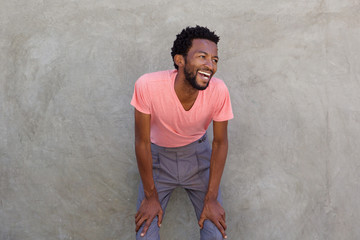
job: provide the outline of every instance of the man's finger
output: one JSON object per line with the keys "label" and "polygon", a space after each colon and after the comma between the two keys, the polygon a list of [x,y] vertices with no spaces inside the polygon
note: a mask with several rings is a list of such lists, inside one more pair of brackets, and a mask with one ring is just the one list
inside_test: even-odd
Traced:
{"label": "man's finger", "polygon": [[225,221],[222,219],[219,220],[220,223],[224,229],[225,231],[227,228]]}
{"label": "man's finger", "polygon": [[203,227],[204,220],[206,219],[202,214],[198,223],[200,227],[201,230]]}
{"label": "man's finger", "polygon": [[158,218],[158,226],[161,227],[162,220],[163,216],[163,211],[161,211],[163,210],[159,211]]}
{"label": "man's finger", "polygon": [[141,219],[142,215],[143,214],[138,213],[135,217],[135,223],[136,223]]}
{"label": "man's finger", "polygon": [[152,222],[154,218],[154,217],[147,219],[144,226],[142,233],[141,232],[141,237],[145,236],[146,233]]}
{"label": "man's finger", "polygon": [[139,219],[136,223],[136,227],[135,231],[137,232],[140,228],[143,223],[143,222],[147,219],[143,217]]}
{"label": "man's finger", "polygon": [[227,238],[225,231],[222,225],[218,222],[214,222],[214,223],[219,230],[225,239],[226,238]]}
{"label": "man's finger", "polygon": [[145,200],[143,200],[138,211],[137,212],[135,216],[135,219],[139,217],[139,215],[142,215],[140,209],[141,211],[141,207],[144,201]]}

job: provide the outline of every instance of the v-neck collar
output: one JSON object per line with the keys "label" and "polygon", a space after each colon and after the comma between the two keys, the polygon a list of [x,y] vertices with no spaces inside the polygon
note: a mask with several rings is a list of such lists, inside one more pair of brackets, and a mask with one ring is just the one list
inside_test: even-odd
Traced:
{"label": "v-neck collar", "polygon": [[201,97],[203,93],[202,92],[204,91],[199,91],[197,96],[195,100],[193,105],[192,106],[189,110],[185,110],[178,97],[175,91],[175,79],[178,72],[177,70],[174,70],[169,73],[170,75],[170,82],[169,80],[170,87],[172,94],[175,99],[177,107],[181,109],[183,111],[181,112],[189,113],[196,110],[194,110],[198,104],[199,100],[200,102],[199,98]]}

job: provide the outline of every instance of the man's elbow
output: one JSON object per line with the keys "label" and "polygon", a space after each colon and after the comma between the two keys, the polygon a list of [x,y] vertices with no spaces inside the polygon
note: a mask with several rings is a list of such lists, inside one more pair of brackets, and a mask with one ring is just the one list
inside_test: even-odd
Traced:
{"label": "man's elbow", "polygon": [[150,141],[149,139],[140,138],[136,138],[135,136],[135,143],[134,141],[135,147],[136,148],[140,148],[144,147],[149,146],[151,142]]}
{"label": "man's elbow", "polygon": [[228,148],[228,138],[223,138],[219,139],[214,139],[212,144],[214,148],[215,147],[223,147]]}

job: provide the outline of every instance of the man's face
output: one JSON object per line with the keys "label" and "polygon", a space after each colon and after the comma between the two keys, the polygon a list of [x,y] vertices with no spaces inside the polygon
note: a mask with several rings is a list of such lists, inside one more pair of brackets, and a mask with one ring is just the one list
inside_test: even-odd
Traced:
{"label": "man's face", "polygon": [[198,90],[205,90],[209,84],[211,78],[215,73],[217,69],[218,56],[217,45],[213,42],[209,40],[203,39],[195,39],[192,41],[192,45],[188,52],[187,56],[185,56],[185,63],[184,72],[186,80],[191,84],[191,86]]}

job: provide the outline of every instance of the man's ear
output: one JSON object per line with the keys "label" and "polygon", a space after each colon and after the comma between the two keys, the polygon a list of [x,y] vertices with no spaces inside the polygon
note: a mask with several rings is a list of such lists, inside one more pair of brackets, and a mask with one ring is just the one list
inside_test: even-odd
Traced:
{"label": "man's ear", "polygon": [[180,68],[180,67],[184,67],[185,63],[185,61],[184,56],[180,54],[176,54],[174,57],[174,61],[176,65]]}

